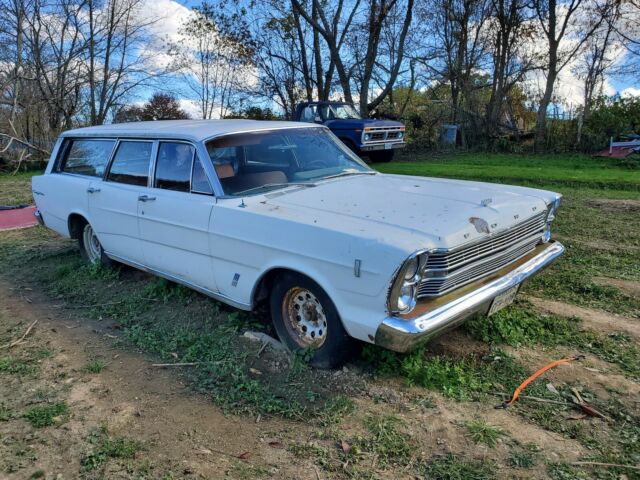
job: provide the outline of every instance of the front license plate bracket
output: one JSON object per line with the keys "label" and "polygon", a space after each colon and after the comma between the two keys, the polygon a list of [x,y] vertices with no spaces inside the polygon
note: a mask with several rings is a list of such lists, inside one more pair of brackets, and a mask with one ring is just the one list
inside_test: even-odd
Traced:
{"label": "front license plate bracket", "polygon": [[515,299],[519,289],[520,285],[515,286],[510,288],[504,292],[495,297],[492,302],[488,312],[487,317],[492,315],[513,303]]}

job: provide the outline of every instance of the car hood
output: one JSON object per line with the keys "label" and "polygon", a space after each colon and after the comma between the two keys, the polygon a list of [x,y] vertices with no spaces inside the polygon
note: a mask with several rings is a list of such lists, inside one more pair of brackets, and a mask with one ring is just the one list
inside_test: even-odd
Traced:
{"label": "car hood", "polygon": [[405,246],[412,251],[423,248],[451,248],[506,229],[544,211],[546,207],[558,194],[536,189],[476,182],[398,175],[375,174],[351,176],[320,182],[316,187],[265,195],[267,204],[277,208],[279,215],[288,215],[330,228],[391,243],[398,247]]}
{"label": "car hood", "polygon": [[331,129],[354,129],[368,127],[400,127],[403,125],[401,122],[390,120],[364,119],[337,119],[326,121],[324,124]]}

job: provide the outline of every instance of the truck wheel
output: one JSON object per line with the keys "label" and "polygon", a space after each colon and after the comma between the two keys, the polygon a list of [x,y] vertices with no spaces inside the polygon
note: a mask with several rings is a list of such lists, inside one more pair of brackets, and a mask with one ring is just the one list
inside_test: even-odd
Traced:
{"label": "truck wheel", "polygon": [[372,162],[376,162],[387,163],[392,161],[394,157],[394,150],[385,150],[379,151],[371,152],[370,157]]}
{"label": "truck wheel", "polygon": [[87,221],[81,228],[78,237],[81,257],[89,264],[97,264],[99,263],[105,266],[111,266],[112,262],[105,254],[103,249],[94,230]]}
{"label": "truck wheel", "polygon": [[308,278],[292,272],[288,272],[278,277],[275,282],[270,294],[270,307],[273,324],[281,341],[293,352],[303,352],[311,349],[313,354],[309,362],[314,367],[328,369],[340,366],[357,351],[357,342],[348,335],[343,326],[333,302],[319,285]]}

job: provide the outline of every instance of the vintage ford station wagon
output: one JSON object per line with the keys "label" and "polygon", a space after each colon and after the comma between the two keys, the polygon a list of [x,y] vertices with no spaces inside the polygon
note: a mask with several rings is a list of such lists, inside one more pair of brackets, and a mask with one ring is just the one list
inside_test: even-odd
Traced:
{"label": "vintage ford station wagon", "polygon": [[455,326],[474,314],[491,314],[510,303],[522,283],[562,254],[564,247],[551,239],[550,228],[562,196],[537,189],[464,181],[381,174],[371,169],[322,125],[242,120],[194,121],[185,120],[131,123],[83,128],[64,132],[57,142],[45,173],[32,179],[39,222],[65,236],[78,240],[82,256],[89,262],[122,262],[177,282],[241,309],[250,310],[263,301],[268,303],[274,327],[281,340],[292,350],[312,349],[314,366],[332,367],[344,362],[360,340],[403,352]]}

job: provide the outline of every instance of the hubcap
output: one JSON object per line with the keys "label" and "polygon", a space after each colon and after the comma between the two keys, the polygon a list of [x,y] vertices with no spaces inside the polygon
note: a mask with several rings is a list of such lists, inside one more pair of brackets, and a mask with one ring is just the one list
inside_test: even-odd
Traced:
{"label": "hubcap", "polygon": [[303,348],[310,346],[320,347],[326,339],[327,333],[327,319],[319,299],[310,291],[301,287],[294,287],[289,290],[284,297],[282,306],[284,322],[287,329],[293,339]]}
{"label": "hubcap", "polygon": [[101,258],[102,248],[99,241],[92,228],[89,224],[86,224],[83,230],[83,242],[87,257],[90,263],[94,263],[98,262]]}

